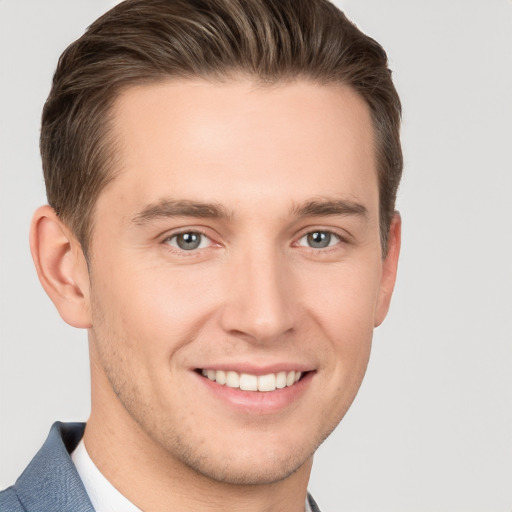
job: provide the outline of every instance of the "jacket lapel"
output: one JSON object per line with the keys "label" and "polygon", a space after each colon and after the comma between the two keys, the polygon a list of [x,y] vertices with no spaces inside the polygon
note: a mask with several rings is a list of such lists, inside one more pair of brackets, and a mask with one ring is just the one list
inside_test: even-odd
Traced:
{"label": "jacket lapel", "polygon": [[51,512],[55,511],[64,512],[95,512],[72,460],[69,455],[83,436],[85,423],[66,423],[56,422],[52,427],[45,443],[19,478],[14,486],[18,498],[27,512]]}

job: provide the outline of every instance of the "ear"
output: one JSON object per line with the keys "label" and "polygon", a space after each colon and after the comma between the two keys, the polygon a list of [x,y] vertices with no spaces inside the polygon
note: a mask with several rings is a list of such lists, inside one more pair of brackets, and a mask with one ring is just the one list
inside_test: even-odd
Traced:
{"label": "ear", "polygon": [[393,217],[390,226],[388,241],[388,251],[383,263],[381,279],[375,317],[375,327],[379,326],[384,320],[388,312],[393,291],[396,279],[401,242],[401,219],[400,215],[397,211]]}
{"label": "ear", "polygon": [[91,321],[89,303],[89,275],[86,261],[80,244],[73,234],[62,222],[51,207],[47,205],[36,210],[32,220],[30,232],[30,248],[40,282],[48,295],[55,305],[60,315],[66,323],[79,328],[91,328]]}

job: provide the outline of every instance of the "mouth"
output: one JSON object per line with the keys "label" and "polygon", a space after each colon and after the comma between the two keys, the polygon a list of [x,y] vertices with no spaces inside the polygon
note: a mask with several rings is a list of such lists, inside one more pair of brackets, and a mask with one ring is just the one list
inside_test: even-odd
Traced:
{"label": "mouth", "polygon": [[196,372],[211,381],[215,382],[219,385],[244,391],[262,392],[266,393],[293,386],[310,372],[293,371],[281,371],[274,373],[270,373],[263,375],[257,375],[246,373],[239,373],[234,371],[230,371],[211,369],[196,369]]}

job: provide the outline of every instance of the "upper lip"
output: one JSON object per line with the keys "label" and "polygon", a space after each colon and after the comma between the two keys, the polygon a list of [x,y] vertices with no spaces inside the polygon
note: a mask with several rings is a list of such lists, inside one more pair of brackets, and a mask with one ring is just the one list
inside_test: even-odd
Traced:
{"label": "upper lip", "polygon": [[314,370],[314,368],[311,364],[283,362],[281,363],[274,363],[262,365],[257,365],[244,362],[246,363],[219,363],[207,364],[204,366],[198,366],[193,369],[196,370],[212,370],[233,371],[242,374],[241,373],[259,376],[283,371],[288,372],[293,371],[306,372]]}

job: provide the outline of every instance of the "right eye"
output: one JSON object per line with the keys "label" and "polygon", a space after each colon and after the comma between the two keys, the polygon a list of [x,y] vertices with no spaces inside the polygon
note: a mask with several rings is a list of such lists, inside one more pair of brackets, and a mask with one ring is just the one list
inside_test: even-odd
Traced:
{"label": "right eye", "polygon": [[180,250],[187,251],[192,251],[198,249],[202,249],[210,246],[212,242],[207,236],[202,233],[195,231],[189,231],[176,234],[169,237],[165,241],[165,243]]}

